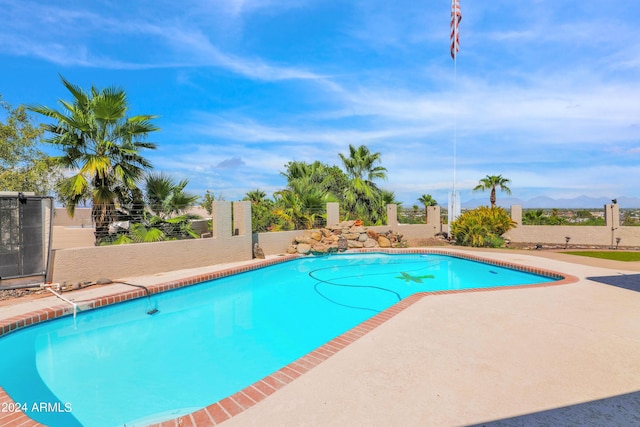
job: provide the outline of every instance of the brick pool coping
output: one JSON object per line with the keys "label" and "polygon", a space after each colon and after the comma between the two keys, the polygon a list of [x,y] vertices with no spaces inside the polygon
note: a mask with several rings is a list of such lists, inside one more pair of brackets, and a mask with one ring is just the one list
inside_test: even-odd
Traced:
{"label": "brick pool coping", "polygon": [[[348,253],[429,254],[437,254],[481,262],[553,278],[559,280],[527,285],[424,292],[413,294],[286,366],[236,393],[197,411],[177,418],[152,425],[154,427],[205,427],[217,425],[246,410],[289,383],[425,297],[439,295],[517,289],[539,288],[574,283],[580,280],[574,276],[549,270],[506,262],[469,254],[437,249],[376,249],[352,249]],[[287,255],[280,257],[259,261],[252,264],[232,267],[206,274],[145,286],[149,290],[149,294],[164,292],[297,259],[299,255]],[[73,309],[67,304],[39,310],[0,320],[0,337],[16,330],[42,322],[73,314]],[[139,289],[100,297],[92,300],[76,301],[80,311],[84,311],[148,296],[145,290]],[[7,427],[33,427],[42,425],[21,412],[0,412],[0,425]],[[10,407],[14,402],[1,386],[0,389],[0,407]]]}

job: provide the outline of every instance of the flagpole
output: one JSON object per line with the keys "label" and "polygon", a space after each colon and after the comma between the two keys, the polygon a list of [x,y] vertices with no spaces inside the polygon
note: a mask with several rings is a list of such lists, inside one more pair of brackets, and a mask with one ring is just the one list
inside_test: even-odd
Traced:
{"label": "flagpole", "polygon": [[[454,58],[454,129],[453,152],[453,183],[452,187],[453,191],[452,195],[454,214],[455,216],[456,194],[456,182],[457,174],[456,176],[457,162],[457,102],[457,53]],[[457,24],[456,26],[455,35],[454,37],[457,37]]]}
{"label": "flagpole", "polygon": [[451,29],[451,55],[454,62],[454,90],[453,94],[454,98],[454,122],[453,155],[453,179],[448,218],[449,220],[449,224],[456,219],[460,211],[458,198],[456,192],[457,170],[457,89],[457,54],[459,47],[458,31],[459,31],[458,25],[461,19],[459,0],[452,0],[451,23],[452,28]]}
{"label": "flagpole", "polygon": [[[454,130],[453,153],[453,187],[454,199],[455,201],[456,181],[457,151],[457,61],[458,39],[458,27],[457,22],[454,26],[454,41],[455,45],[454,64],[454,120]],[[453,18],[457,21],[457,15]]]}

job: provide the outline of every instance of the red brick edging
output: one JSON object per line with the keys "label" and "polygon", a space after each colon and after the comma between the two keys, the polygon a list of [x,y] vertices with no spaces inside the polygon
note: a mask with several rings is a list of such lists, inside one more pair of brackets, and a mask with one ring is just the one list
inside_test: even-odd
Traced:
{"label": "red brick edging", "polygon": [[[207,427],[219,424],[251,407],[379,326],[426,296],[500,290],[538,288],[574,283],[578,281],[577,277],[552,271],[490,259],[468,254],[457,253],[436,249],[412,249],[395,249],[351,250],[350,253],[380,252],[384,253],[421,254],[439,254],[476,261],[559,279],[555,281],[519,286],[437,291],[416,293],[406,298],[286,366],[236,393],[197,411],[178,418],[152,425],[155,427]],[[295,254],[262,261],[249,265],[232,268],[179,280],[147,286],[151,295],[276,264],[298,258]],[[33,312],[6,319],[0,323],[0,336],[30,325],[72,314],[73,310],[67,305]],[[83,311],[147,296],[144,290],[133,290],[81,303]],[[22,412],[0,414],[0,425],[7,427],[22,427],[41,426]],[[14,402],[0,386],[0,405],[10,405]]]}

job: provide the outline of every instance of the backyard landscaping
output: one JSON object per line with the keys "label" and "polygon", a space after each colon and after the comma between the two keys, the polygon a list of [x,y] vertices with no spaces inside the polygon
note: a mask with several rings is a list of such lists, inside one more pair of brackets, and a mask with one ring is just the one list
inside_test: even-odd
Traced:
{"label": "backyard landscaping", "polygon": [[604,259],[620,261],[631,262],[636,261],[640,261],[640,252],[614,251],[568,251],[563,253],[573,255],[583,256]]}

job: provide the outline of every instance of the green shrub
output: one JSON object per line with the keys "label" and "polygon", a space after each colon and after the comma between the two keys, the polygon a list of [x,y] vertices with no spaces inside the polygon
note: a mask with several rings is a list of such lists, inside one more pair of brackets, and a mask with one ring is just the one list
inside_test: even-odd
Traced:
{"label": "green shrub", "polygon": [[465,212],[452,223],[450,233],[458,245],[477,247],[498,247],[502,246],[504,241],[501,236],[516,225],[511,219],[510,215],[502,208],[498,207],[490,208],[485,206],[481,206],[473,210]]}

